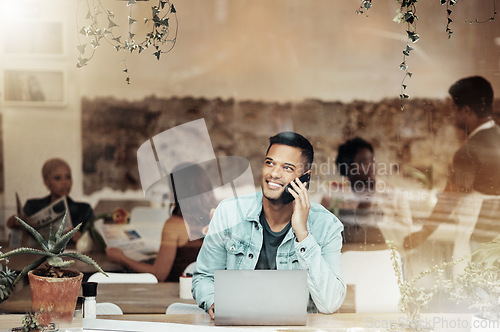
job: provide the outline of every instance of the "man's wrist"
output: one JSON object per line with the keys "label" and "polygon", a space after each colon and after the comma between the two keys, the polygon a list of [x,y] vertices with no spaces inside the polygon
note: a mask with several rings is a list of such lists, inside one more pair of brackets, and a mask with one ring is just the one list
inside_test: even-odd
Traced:
{"label": "man's wrist", "polygon": [[295,232],[296,239],[298,242],[302,242],[308,235],[309,234],[307,230],[303,231],[297,232]]}

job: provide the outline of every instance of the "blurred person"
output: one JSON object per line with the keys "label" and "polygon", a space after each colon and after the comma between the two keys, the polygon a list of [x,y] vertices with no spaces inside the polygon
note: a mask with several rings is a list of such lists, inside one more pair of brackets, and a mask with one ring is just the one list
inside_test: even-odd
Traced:
{"label": "blurred person", "polygon": [[347,243],[368,244],[383,243],[387,240],[393,241],[395,246],[401,249],[404,237],[411,233],[412,219],[409,204],[402,193],[395,190],[382,181],[376,182],[376,165],[373,145],[358,136],[348,140],[339,146],[336,161],[337,168],[341,176],[347,177],[348,185],[333,183],[328,193],[322,197],[321,204],[328,209],[338,211],[338,217],[344,225],[343,240]]}
{"label": "blurred person", "polygon": [[[170,180],[169,185],[174,198],[171,215],[165,222],[162,230],[161,243],[157,256],[152,262],[136,261],[126,256],[121,249],[114,247],[105,248],[108,260],[122,265],[135,272],[154,274],[160,282],[178,282],[179,278],[190,263],[195,262],[208,228],[211,210],[217,206],[217,201],[213,193],[212,181],[203,168],[197,165],[184,163],[175,167],[172,173],[180,174],[178,181],[174,181],[174,186]],[[196,195],[190,199],[189,206],[180,205],[177,192],[179,190],[185,193],[205,193],[201,195]]]}
{"label": "blurred person", "polygon": [[[46,161],[42,167],[42,177],[45,185],[49,191],[49,195],[42,198],[28,199],[22,210],[24,216],[19,216],[22,220],[25,216],[28,218],[48,206],[62,197],[66,198],[73,228],[80,223],[83,223],[80,229],[84,229],[85,223],[95,218],[94,213],[91,207],[88,203],[73,201],[69,196],[72,187],[73,181],[69,164],[61,158],[53,158]],[[7,221],[7,226],[11,228],[23,228],[13,215]],[[72,239],[76,241],[80,235],[79,231]]]}
{"label": "blurred person", "polygon": [[[346,292],[346,285],[341,276],[340,252],[342,245],[341,233],[342,225],[334,215],[318,204],[310,203],[306,182],[301,182],[300,176],[311,171],[314,153],[312,145],[305,137],[293,132],[282,132],[270,138],[262,168],[261,183],[262,191],[253,194],[227,199],[221,202],[215,211],[208,232],[198,256],[192,287],[192,293],[199,307],[203,308],[214,320],[214,271],[224,269],[252,270],[257,269],[273,270],[278,269],[300,269],[307,270],[308,290],[311,298],[309,312],[331,313],[337,310],[343,302]],[[285,197],[292,194],[294,200],[290,201]],[[287,189],[289,183],[291,188]]]}
{"label": "blurred person", "polygon": [[[473,76],[458,80],[449,89],[449,93],[453,101],[455,126],[459,129],[464,131],[466,138],[465,142],[454,154],[451,170],[445,189],[440,195],[431,215],[420,231],[412,234],[405,239],[405,247],[410,249],[418,246],[434,233],[438,227],[444,223],[450,223],[458,227],[450,229],[456,232],[455,236],[450,236],[455,243],[454,256],[458,258],[469,253],[469,241],[475,227],[482,227],[475,224],[483,199],[500,195],[500,132],[500,128],[492,118],[493,110],[493,90],[490,83],[484,78],[479,76]],[[500,225],[488,225],[497,229],[490,229],[490,238],[493,239],[498,234]]]}

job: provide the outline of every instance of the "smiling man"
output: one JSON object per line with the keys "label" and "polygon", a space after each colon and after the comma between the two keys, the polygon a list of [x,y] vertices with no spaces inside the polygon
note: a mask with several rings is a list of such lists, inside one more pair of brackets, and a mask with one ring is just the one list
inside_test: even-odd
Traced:
{"label": "smiling man", "polygon": [[[193,279],[192,291],[197,303],[214,318],[214,271],[228,269],[270,269],[306,270],[311,301],[309,309],[312,312],[331,313],[337,310],[345,298],[346,286],[341,276],[340,253],[342,242],[341,233],[344,227],[336,217],[320,205],[310,202],[306,184],[297,179],[305,173],[310,173],[314,155],[313,148],[309,141],[301,135],[291,132],[282,132],[270,138],[262,170],[261,184],[262,190],[256,194],[229,199],[222,202],[215,211],[206,237],[197,259],[197,264]],[[284,199],[287,183],[294,189],[288,190],[294,199],[290,202]]]}

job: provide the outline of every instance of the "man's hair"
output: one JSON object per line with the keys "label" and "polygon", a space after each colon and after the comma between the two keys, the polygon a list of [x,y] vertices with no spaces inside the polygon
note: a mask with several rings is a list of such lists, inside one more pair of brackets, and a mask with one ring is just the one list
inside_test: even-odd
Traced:
{"label": "man's hair", "polygon": [[359,137],[355,137],[346,141],[346,142],[340,145],[338,149],[338,154],[336,160],[337,167],[341,176],[348,176],[348,169],[350,165],[354,163],[354,160],[358,151],[364,148],[370,150],[373,155],[374,151],[373,146],[365,140]]}
{"label": "man's hair", "polygon": [[459,109],[466,105],[468,105],[474,112],[478,118],[483,118],[492,114],[493,94],[493,90],[491,85],[485,78],[478,76],[471,76],[473,77],[462,78],[451,86],[448,91],[456,105]]}
{"label": "man's hair", "polygon": [[281,132],[276,135],[269,138],[269,145],[266,154],[266,156],[270,149],[273,144],[280,144],[289,146],[297,148],[301,150],[302,156],[305,160],[306,164],[304,165],[306,170],[310,169],[312,165],[314,156],[314,152],[312,144],[306,138],[299,134],[294,132]]}

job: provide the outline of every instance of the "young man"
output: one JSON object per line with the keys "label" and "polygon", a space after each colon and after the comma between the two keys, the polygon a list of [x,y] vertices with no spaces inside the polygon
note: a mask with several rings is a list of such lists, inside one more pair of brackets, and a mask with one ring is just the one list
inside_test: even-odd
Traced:
{"label": "young man", "polygon": [[[490,83],[482,77],[477,76],[460,79],[449,88],[449,93],[454,103],[454,112],[455,126],[459,129],[464,130],[467,138],[464,144],[455,152],[450,176],[444,192],[440,197],[429,220],[443,220],[449,217],[459,205],[461,197],[475,193],[486,195],[500,195],[500,151],[500,128],[494,121],[492,117],[493,109],[493,90]],[[410,235],[405,240],[405,247],[409,248],[418,246],[430,236],[438,227],[439,223],[434,222],[424,225],[421,231]],[[491,238],[498,235],[498,231],[491,229]],[[472,210],[467,213],[473,215]],[[480,211],[477,206],[474,210]],[[465,233],[460,229],[460,233]]]}
{"label": "young man", "polygon": [[[297,178],[310,170],[313,160],[313,147],[307,139],[297,133],[284,132],[271,137],[262,170],[261,185],[262,191],[252,195],[234,198],[223,201],[215,211],[206,237],[198,257],[193,279],[192,292],[199,306],[204,309],[214,318],[214,270],[230,269],[302,269],[308,271],[308,289],[317,311],[324,313],[331,313],[337,310],[345,298],[346,286],[341,276],[340,253],[342,242],[341,234],[343,227],[339,220],[319,204],[310,203],[306,185]],[[289,182],[293,189],[289,191],[295,199],[287,205],[283,200],[284,189]]]}

